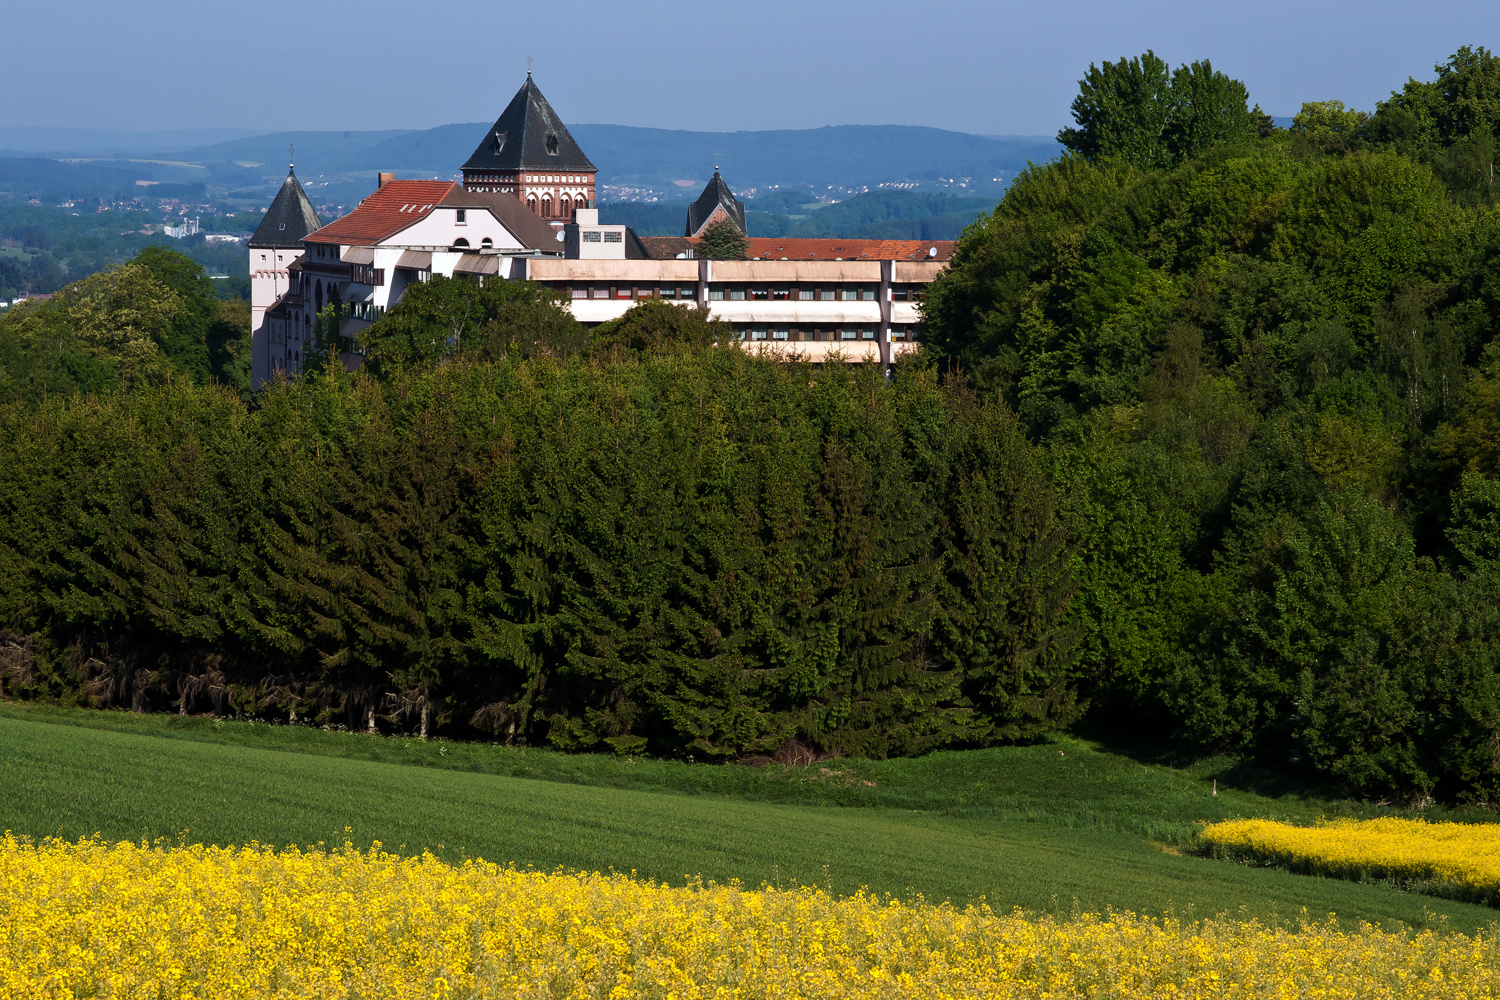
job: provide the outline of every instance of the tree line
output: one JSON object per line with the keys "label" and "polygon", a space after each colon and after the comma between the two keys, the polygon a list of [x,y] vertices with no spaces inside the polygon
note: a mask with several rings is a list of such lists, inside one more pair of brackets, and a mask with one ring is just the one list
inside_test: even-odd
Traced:
{"label": "tree line", "polygon": [[850,753],[899,754],[1027,736],[1072,721],[1080,709],[1075,643],[1060,621],[1069,593],[1070,542],[1013,414],[958,382],[915,368],[888,383],[877,368],[777,363],[734,348],[684,348],[470,361],[347,377],[335,369],[270,388],[249,408],[237,394],[176,379],[112,395],[66,396],[5,408],[0,425],[0,612],[12,638],[5,691],[149,710],[237,712],[347,726],[478,732],[550,746],[720,756],[769,751],[796,737]]}

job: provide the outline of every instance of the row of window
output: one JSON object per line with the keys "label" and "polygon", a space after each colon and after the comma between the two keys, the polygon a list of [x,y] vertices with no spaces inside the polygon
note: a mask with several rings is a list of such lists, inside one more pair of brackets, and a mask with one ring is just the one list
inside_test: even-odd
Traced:
{"label": "row of window", "polygon": [[[846,327],[834,328],[812,327],[737,326],[736,330],[743,340],[750,342],[769,341],[808,342],[875,341],[879,332],[873,327]],[[915,338],[915,327],[892,325],[890,329],[890,340],[899,342]]]}
{"label": "row of window", "polygon": [[848,286],[808,288],[779,288],[763,286],[730,285],[726,286],[711,286],[709,293],[710,300],[751,301],[876,301],[878,288],[874,286]]}
{"label": "row of window", "polygon": [[[877,301],[878,286],[803,287],[799,288],[739,285],[715,286],[709,288],[709,300],[714,301]],[[566,287],[573,299],[635,299],[652,297],[687,300],[696,299],[697,284],[640,287],[618,286],[565,286],[558,284],[559,289]],[[892,287],[893,301],[920,301],[926,296],[923,288]]]}

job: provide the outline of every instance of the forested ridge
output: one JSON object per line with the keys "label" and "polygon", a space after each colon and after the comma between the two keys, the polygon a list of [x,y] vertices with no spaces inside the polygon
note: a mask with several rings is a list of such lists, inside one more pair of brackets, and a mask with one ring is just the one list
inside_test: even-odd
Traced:
{"label": "forested ridge", "polygon": [[[892,370],[784,362],[742,352],[706,314],[653,303],[588,333],[544,289],[440,280],[416,287],[363,337],[369,363],[355,376],[328,365],[250,396],[186,374],[168,327],[126,323],[124,292],[87,312],[69,295],[0,320],[0,628],[0,692],[154,710],[234,712],[339,725],[486,734],[510,741],[716,758],[768,752],[792,739],[851,754],[891,755],[1028,738],[1079,722],[1305,767],[1363,796],[1493,802],[1500,788],[1500,230],[1491,168],[1500,114],[1500,60],[1466,48],[1365,115],[1330,101],[1305,105],[1292,129],[1274,129],[1241,86],[1201,62],[1171,70],[1152,55],[1089,68],[1058,161],[1031,167],[966,235],[924,303],[923,353]],[[180,310],[182,277],[159,270],[158,284],[126,284]]]}

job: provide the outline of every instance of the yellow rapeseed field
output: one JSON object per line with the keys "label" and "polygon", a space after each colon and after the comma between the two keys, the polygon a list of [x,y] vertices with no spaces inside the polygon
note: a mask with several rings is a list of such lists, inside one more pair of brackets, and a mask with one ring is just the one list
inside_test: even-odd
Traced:
{"label": "yellow rapeseed field", "polygon": [[33,843],[7,836],[0,843],[0,996],[7,998],[507,998],[1096,997],[1129,998],[1470,998],[1500,993],[1500,949],[1488,935],[1387,933],[1369,926],[1343,931],[1331,920],[1288,930],[1221,918],[1189,924],[1123,914],[1062,920],[856,897],[838,899],[813,889],[743,891],[733,886],[668,887],[619,875],[539,873],[475,862],[453,867],[427,855],[411,858],[370,851],[154,846],[96,841]]}
{"label": "yellow rapeseed field", "polygon": [[1209,825],[1200,836],[1218,856],[1283,865],[1292,870],[1360,881],[1389,881],[1417,891],[1492,905],[1500,901],[1500,824],[1435,823],[1390,817],[1365,821],[1336,819],[1310,828],[1263,820],[1236,820]]}

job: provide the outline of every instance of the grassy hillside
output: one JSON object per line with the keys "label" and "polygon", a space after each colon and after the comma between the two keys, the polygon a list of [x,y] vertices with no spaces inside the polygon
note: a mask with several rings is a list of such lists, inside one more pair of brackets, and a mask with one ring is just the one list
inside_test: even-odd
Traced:
{"label": "grassy hillside", "polygon": [[890,762],[829,761],[809,768],[754,768],[562,755],[543,751],[371,737],[253,724],[56,710],[0,705],[0,757],[12,781],[0,802],[0,827],[31,836],[182,837],[195,842],[335,843],[349,840],[533,866],[634,870],[647,877],[679,882],[686,876],[747,882],[814,882],[844,893],[857,888],[960,902],[983,896],[993,905],[1044,911],[1115,908],[1154,913],[1243,912],[1273,918],[1334,911],[1345,917],[1477,928],[1494,918],[1491,910],[1369,887],[1201,860],[1162,846],[1190,834],[1194,819],[1233,815],[1312,816],[1331,804],[1288,794],[1274,798],[1227,786],[1212,796],[1209,775],[1232,775],[1222,760],[1183,771],[1141,763],[1078,741]]}

